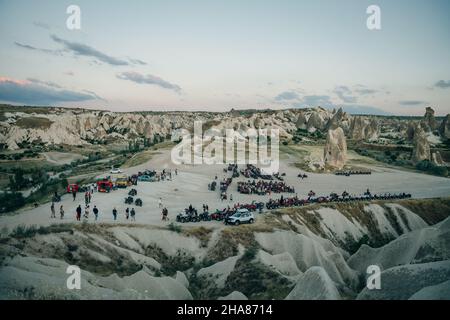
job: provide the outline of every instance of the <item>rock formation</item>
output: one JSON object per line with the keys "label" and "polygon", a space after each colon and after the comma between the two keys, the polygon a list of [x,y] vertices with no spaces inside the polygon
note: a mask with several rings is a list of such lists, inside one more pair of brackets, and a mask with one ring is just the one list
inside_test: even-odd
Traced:
{"label": "rock formation", "polygon": [[435,151],[437,152],[433,152],[432,155],[431,159],[433,163],[439,166],[441,166],[445,165],[445,162],[443,160],[441,155],[439,151]]}
{"label": "rock formation", "polygon": [[431,132],[437,129],[438,125],[434,115],[436,113],[435,112],[431,107],[427,107],[426,110],[424,117],[421,121],[421,125],[423,129],[427,132]]}
{"label": "rock formation", "polygon": [[439,128],[439,132],[441,136],[442,137],[446,139],[450,139],[450,114],[447,114],[447,115],[443,120]]}
{"label": "rock formation", "polygon": [[325,148],[324,149],[324,158],[325,164],[339,169],[343,168],[347,159],[347,147],[346,140],[344,132],[339,126],[338,128],[333,130],[329,130],[327,135]]}
{"label": "rock formation", "polygon": [[308,131],[323,130],[325,125],[324,121],[321,117],[318,112],[312,112],[309,118],[307,123],[307,127]]}
{"label": "rock formation", "polygon": [[412,160],[415,162],[419,162],[423,160],[430,160],[430,146],[425,133],[419,126],[414,135],[414,142],[413,140],[414,147],[412,156]]}
{"label": "rock formation", "polygon": [[301,112],[297,119],[296,123],[296,127],[299,129],[303,129],[303,130],[307,129],[307,120],[304,113],[302,112]]}
{"label": "rock formation", "polygon": [[352,118],[349,131],[349,135],[351,139],[358,140],[375,140],[378,138],[379,130],[377,121],[374,119],[368,119],[364,117],[358,116]]}

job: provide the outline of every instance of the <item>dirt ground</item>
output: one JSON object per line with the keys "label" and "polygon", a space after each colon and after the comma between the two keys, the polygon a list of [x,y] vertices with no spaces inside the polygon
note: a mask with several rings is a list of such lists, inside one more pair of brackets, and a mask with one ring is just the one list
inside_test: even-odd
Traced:
{"label": "dirt ground", "polygon": [[[219,195],[219,187],[213,192],[208,190],[208,183],[212,182],[217,174],[218,181],[231,174],[223,172],[224,165],[183,165],[177,166],[172,163],[170,157],[170,149],[160,150],[146,163],[138,166],[123,169],[124,173],[131,174],[148,169],[154,169],[158,171],[165,169],[172,169],[172,181],[150,182],[139,182],[136,188],[138,193],[137,197],[143,199],[143,207],[135,207],[137,212],[136,223],[156,225],[166,225],[175,219],[176,214],[191,204],[200,211],[203,203],[208,204],[210,210],[221,209],[231,206],[235,203],[249,203],[254,200],[266,202],[271,198],[279,198],[281,194],[272,194],[271,196],[243,195],[237,193],[237,181],[246,180],[242,176],[233,180],[228,193],[233,195],[233,201],[221,201]],[[297,178],[297,174],[301,171],[293,165],[299,159],[292,155],[281,156],[280,173],[286,173],[285,182],[289,185],[295,187],[296,194],[300,197],[305,197],[310,190],[314,190],[317,195],[327,195],[333,192],[341,193],[345,190],[351,194],[361,194],[368,188],[374,193],[395,193],[404,192],[411,193],[414,198],[431,198],[448,196],[450,192],[450,179],[378,166],[374,164],[366,164],[362,161],[363,165],[373,170],[373,174],[347,177],[330,174],[320,174],[308,173],[308,178],[304,179]],[[84,194],[78,194],[76,201],[72,201],[72,194],[62,196],[62,202],[55,205],[57,216],[59,216],[59,208],[62,204],[66,213],[64,219],[50,219],[50,203],[31,209],[24,209],[11,215],[0,217],[0,228],[6,227],[11,230],[18,225],[48,225],[53,223],[70,222],[75,222],[75,209],[80,203],[84,209]],[[99,222],[113,222],[112,210],[115,206],[119,212],[118,223],[134,223],[125,220],[125,208],[134,206],[125,205],[124,200],[130,188],[114,191],[108,194],[104,193],[94,193],[91,204],[91,213],[88,221],[93,221],[92,207],[95,205],[100,209]],[[163,205],[167,207],[171,221],[167,222],[161,221],[161,208],[157,205],[160,197]],[[211,226],[223,226],[218,222],[203,222]],[[282,194],[286,197],[294,194]],[[178,168],[178,175],[173,171]],[[109,175],[106,171],[103,176]]]}

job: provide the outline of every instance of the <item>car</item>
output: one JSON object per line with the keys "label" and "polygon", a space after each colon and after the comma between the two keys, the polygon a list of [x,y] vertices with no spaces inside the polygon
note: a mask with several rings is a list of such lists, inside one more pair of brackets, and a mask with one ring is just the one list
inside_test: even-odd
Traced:
{"label": "car", "polygon": [[128,187],[128,180],[127,176],[118,176],[115,181],[115,185],[119,188],[124,188]]}
{"label": "car", "polygon": [[142,175],[138,177],[138,181],[147,182],[153,182],[155,181],[155,177],[153,176],[146,175]]}
{"label": "car", "polygon": [[238,209],[235,214],[225,219],[225,224],[228,224],[239,225],[243,223],[247,223],[252,224],[255,220],[253,213],[246,209]]}
{"label": "car", "polygon": [[112,167],[110,173],[115,174],[122,173],[122,170],[120,168],[116,168]]}

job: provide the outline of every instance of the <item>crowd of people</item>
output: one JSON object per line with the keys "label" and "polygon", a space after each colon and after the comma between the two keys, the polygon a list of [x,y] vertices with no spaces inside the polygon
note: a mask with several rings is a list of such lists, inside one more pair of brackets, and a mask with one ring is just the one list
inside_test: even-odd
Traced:
{"label": "crowd of people", "polygon": [[242,194],[251,194],[264,195],[274,193],[295,193],[295,188],[288,186],[285,182],[279,181],[278,182],[274,181],[254,180],[252,181],[248,180],[247,182],[238,182],[237,187],[238,192]]}
{"label": "crowd of people", "polygon": [[257,167],[251,164],[247,164],[245,168],[241,170],[241,174],[247,178],[258,179],[269,180],[273,180],[272,175],[264,174],[263,173],[260,168]]}

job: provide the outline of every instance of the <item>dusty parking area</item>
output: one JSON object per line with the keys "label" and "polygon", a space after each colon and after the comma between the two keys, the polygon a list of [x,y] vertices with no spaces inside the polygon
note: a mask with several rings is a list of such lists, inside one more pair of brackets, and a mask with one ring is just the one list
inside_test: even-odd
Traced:
{"label": "dusty parking area", "polygon": [[[143,207],[136,207],[136,223],[156,225],[166,225],[171,222],[161,221],[161,208],[157,205],[160,197],[164,206],[168,208],[170,221],[175,221],[176,214],[191,204],[201,212],[202,204],[208,204],[210,211],[217,209],[222,209],[237,203],[250,203],[254,200],[266,202],[271,198],[278,198],[281,194],[272,194],[271,196],[243,195],[237,193],[237,181],[246,180],[243,176],[233,180],[228,193],[233,195],[233,201],[221,201],[219,188],[214,191],[209,191],[207,185],[217,176],[219,181],[230,174],[224,174],[222,165],[187,165],[175,166],[170,160],[170,150],[163,150],[145,164],[122,170],[127,174],[131,174],[148,169],[154,169],[158,171],[165,169],[172,169],[172,181],[150,182],[139,182],[136,188],[138,195],[134,198],[141,198],[143,202]],[[326,195],[332,192],[340,193],[345,190],[351,194],[361,194],[368,188],[374,193],[395,193],[404,192],[411,193],[414,198],[428,198],[448,196],[450,192],[450,179],[416,173],[384,168],[374,168],[374,174],[366,176],[336,176],[332,174],[318,174],[308,173],[308,179],[300,180],[296,175],[301,171],[293,166],[289,157],[281,160],[280,171],[286,173],[285,183],[295,188],[295,193],[300,197],[306,197],[309,190],[313,190],[319,195]],[[52,223],[69,222],[75,222],[75,209],[80,203],[84,209],[84,194],[78,194],[76,201],[72,201],[72,195],[63,195],[62,202],[55,205],[57,216],[59,216],[59,206],[64,205],[65,217],[63,221],[59,219],[50,219],[50,203],[35,208],[21,210],[17,214],[6,216],[0,218],[0,227],[6,227],[10,230],[19,224],[32,225],[48,225]],[[130,188],[113,191],[109,193],[94,193],[91,204],[91,212],[89,221],[93,221],[92,207],[95,205],[100,209],[99,222],[113,222],[112,210],[115,206],[119,212],[118,223],[133,223],[125,219],[125,210],[128,206],[123,202]],[[219,227],[222,223],[213,221],[198,223]],[[286,197],[294,194],[283,194]],[[175,168],[179,170],[175,176]]]}

